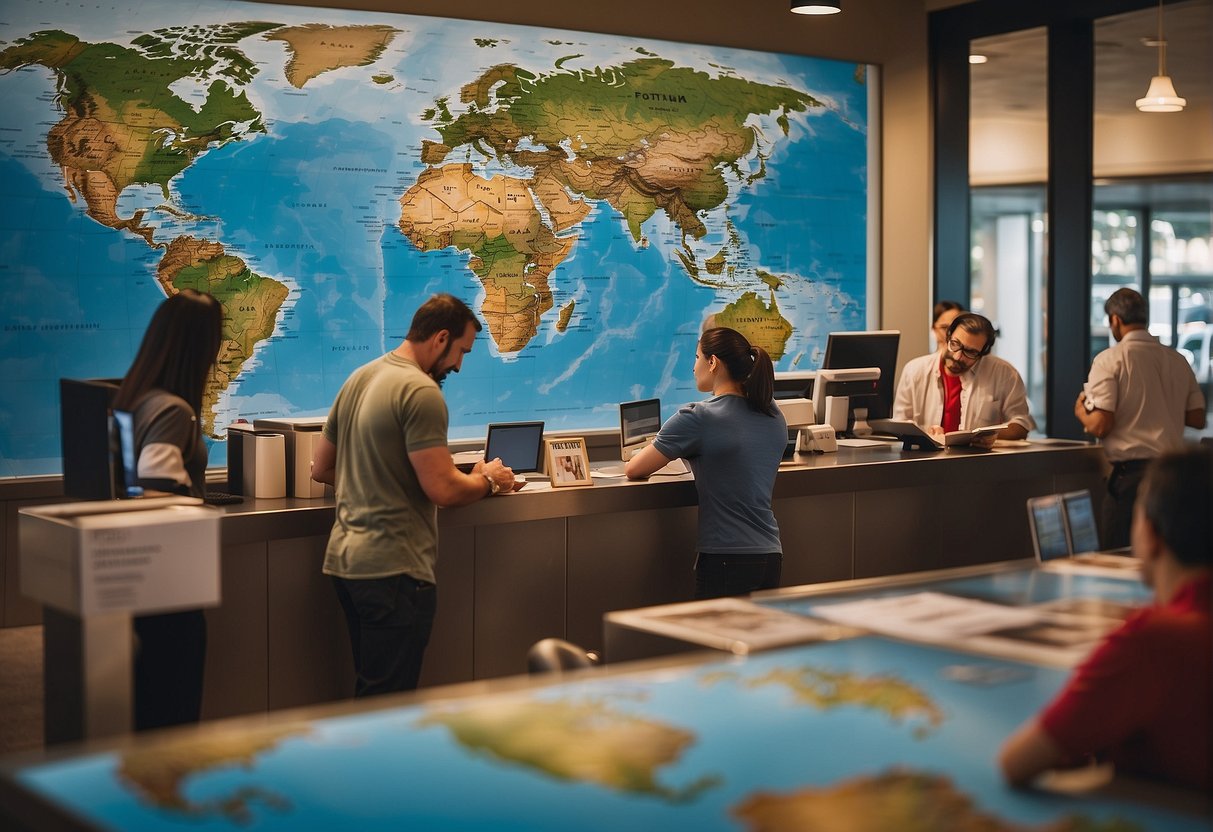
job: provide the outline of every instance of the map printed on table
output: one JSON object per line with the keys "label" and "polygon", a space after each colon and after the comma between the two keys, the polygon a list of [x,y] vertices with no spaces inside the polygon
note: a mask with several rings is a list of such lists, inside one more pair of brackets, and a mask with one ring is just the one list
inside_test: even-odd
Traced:
{"label": "map printed on table", "polygon": [[14,774],[19,784],[100,827],[148,830],[298,830],[503,829],[891,830],[1012,830],[1016,832],[1100,832],[1204,828],[1204,820],[1108,797],[1068,798],[1012,789],[1002,782],[993,757],[1001,741],[1060,688],[1066,672],[870,637],[864,637],[624,675],[587,677],[533,689],[430,702],[308,721],[238,722],[162,739],[148,737],[133,747],[27,766]]}
{"label": "map printed on table", "polygon": [[868,320],[868,112],[874,101],[863,65],[789,55],[471,21],[212,0],[172,3],[43,1],[7,5],[0,21],[0,229],[5,243],[0,290],[0,477],[59,472],[57,379],[122,376],[159,301],[186,287],[213,293],[225,306],[224,343],[205,398],[203,419],[214,465],[225,461],[224,428],[234,420],[323,414],[350,371],[399,343],[417,306],[434,291],[449,291],[469,301],[485,327],[479,343],[447,390],[452,438],[479,436],[488,422],[543,418],[549,429],[612,427],[618,402],[658,396],[673,406],[698,398],[691,371],[697,335],[706,321],[736,327],[771,354],[779,369],[816,369],[829,331],[864,329]]}

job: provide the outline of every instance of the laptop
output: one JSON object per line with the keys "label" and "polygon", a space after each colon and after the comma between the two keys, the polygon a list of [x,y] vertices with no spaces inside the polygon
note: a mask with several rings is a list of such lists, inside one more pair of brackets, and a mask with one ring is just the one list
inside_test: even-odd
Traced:
{"label": "laptop", "polygon": [[[656,398],[619,403],[620,423],[620,457],[625,463],[651,444],[662,426],[660,400]],[[688,473],[688,468],[681,459],[674,459],[653,474],[674,476]],[[605,476],[622,476],[625,470],[623,466],[610,466],[599,469],[598,474]]]}
{"label": "laptop", "polygon": [[1065,514],[1071,557],[1077,562],[1109,567],[1135,569],[1139,568],[1139,563],[1131,554],[1128,549],[1116,550],[1110,552],[1101,550],[1092,496],[1088,489],[1061,494]]}
{"label": "laptop", "polygon": [[1035,558],[1042,567],[1048,568],[1064,564],[1067,570],[1077,566],[1095,567],[1104,572],[1109,570],[1130,571],[1138,568],[1137,559],[1098,551],[1098,533],[1090,492],[1085,490],[1060,494],[1054,494],[1028,499],[1027,506]]}
{"label": "laptop", "polygon": [[621,453],[620,457],[625,463],[650,444],[657,435],[661,425],[661,406],[658,398],[619,403]]}
{"label": "laptop", "polygon": [[1069,542],[1066,529],[1064,508],[1060,494],[1054,494],[1029,499],[1027,503],[1029,521],[1034,552],[1037,562],[1042,565],[1055,560],[1067,559],[1070,555]]}
{"label": "laptop", "polygon": [[485,460],[501,459],[503,464],[512,469],[517,477],[529,480],[547,479],[541,475],[544,421],[531,421],[529,422],[495,423],[488,425],[484,456]]}

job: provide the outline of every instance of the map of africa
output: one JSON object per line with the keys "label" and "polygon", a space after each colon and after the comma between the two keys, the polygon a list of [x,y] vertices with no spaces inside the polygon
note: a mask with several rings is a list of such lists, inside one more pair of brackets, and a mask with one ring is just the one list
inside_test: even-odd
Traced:
{"label": "map of africa", "polygon": [[59,472],[58,378],[121,377],[158,302],[187,286],[216,295],[225,309],[224,341],[203,406],[213,465],[225,461],[224,428],[234,420],[323,414],[351,370],[398,344],[416,307],[434,291],[449,291],[469,301],[485,326],[476,348],[446,388],[453,439],[482,436],[487,422],[542,418],[549,429],[595,429],[617,425],[616,402],[660,396],[666,412],[697,397],[691,371],[697,334],[707,321],[735,327],[771,353],[778,369],[815,369],[830,331],[864,329],[868,322],[868,85],[864,66],[788,55],[469,21],[210,0],[177,6],[117,2],[103,8],[51,0],[7,9],[0,25],[0,169],[5,185],[0,224],[6,242],[1,299],[0,477]]}

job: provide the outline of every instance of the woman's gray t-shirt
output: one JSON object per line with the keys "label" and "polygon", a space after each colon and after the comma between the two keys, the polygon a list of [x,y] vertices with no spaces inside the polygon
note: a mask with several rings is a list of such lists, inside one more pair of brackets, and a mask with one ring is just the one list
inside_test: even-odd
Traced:
{"label": "woman's gray t-shirt", "polygon": [[723,395],[683,407],[663,425],[653,444],[666,458],[685,458],[694,473],[699,505],[698,528],[698,552],[715,554],[761,554],[782,552],[778,528],[772,508],[773,485],[788,439],[786,423],[781,413],[772,416],[752,410],[743,396]]}

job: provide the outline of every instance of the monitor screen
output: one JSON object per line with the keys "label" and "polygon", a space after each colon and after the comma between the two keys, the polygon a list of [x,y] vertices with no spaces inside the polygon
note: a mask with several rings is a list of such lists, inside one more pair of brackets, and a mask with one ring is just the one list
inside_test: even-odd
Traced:
{"label": "monitor screen", "polygon": [[894,395],[894,379],[899,344],[900,332],[895,330],[877,331],[835,332],[829,333],[822,369],[849,369],[873,367],[880,368],[881,374],[875,397],[869,399],[866,405],[868,409],[868,419],[889,418],[892,414]]}
{"label": "monitor screen", "polygon": [[661,426],[660,399],[653,398],[644,400],[623,403],[619,405],[620,413],[621,441],[623,445],[635,444],[657,434]]}
{"label": "monitor screen", "polygon": [[116,469],[113,453],[109,413],[110,406],[121,380],[61,378],[59,382],[60,398],[60,427],[64,493],[68,497],[87,500],[108,500],[114,498],[120,476]]}
{"label": "monitor screen", "polygon": [[1082,553],[1099,551],[1100,547],[1098,532],[1091,493],[1087,490],[1065,493],[1063,499],[1071,551],[1075,553]]}
{"label": "monitor screen", "polygon": [[775,400],[798,398],[811,398],[815,375],[815,371],[775,371],[774,376],[774,396]]}
{"label": "monitor screen", "polygon": [[139,485],[134,435],[133,416],[129,411],[113,410],[112,415],[115,435],[117,442],[117,454],[122,475],[119,481],[125,486],[124,490],[119,489],[118,497],[133,497],[142,496],[143,488]]}
{"label": "monitor screen", "polygon": [[1034,546],[1037,559],[1041,562],[1054,559],[1068,557],[1070,553],[1066,532],[1062,501],[1059,495],[1050,495],[1045,497],[1033,498],[1028,501],[1028,508]]}
{"label": "monitor screen", "polygon": [[537,472],[540,467],[544,423],[540,421],[532,422],[498,423],[488,425],[485,453],[485,460],[501,459],[503,464],[510,468],[516,473]]}

